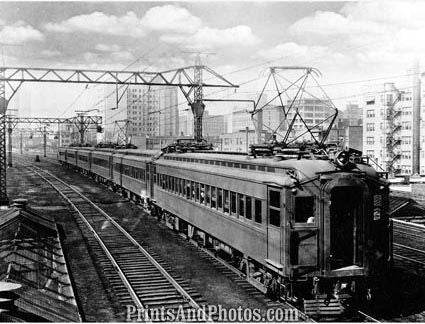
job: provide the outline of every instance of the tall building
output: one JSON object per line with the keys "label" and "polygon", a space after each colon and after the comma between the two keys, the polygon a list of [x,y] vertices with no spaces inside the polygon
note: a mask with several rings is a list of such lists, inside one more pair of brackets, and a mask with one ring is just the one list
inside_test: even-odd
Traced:
{"label": "tall building", "polygon": [[[206,109],[203,115],[202,125],[203,131],[203,137],[208,140],[209,139],[216,139],[220,135],[228,132],[228,126],[227,119],[225,115],[210,115]],[[194,122],[193,113],[189,112],[186,114],[179,115],[179,136],[193,136]]]}
{"label": "tall building", "polygon": [[[220,135],[220,141],[217,146],[220,151],[239,152],[243,152],[247,153],[251,144],[255,144],[257,141],[257,133],[253,130],[248,130],[229,133]],[[260,136],[261,141],[264,142],[268,140],[271,135],[269,132],[263,131]]]}
{"label": "tall building", "polygon": [[350,103],[346,105],[346,108],[341,119],[347,126],[357,126],[362,125],[362,110],[357,103]]}
{"label": "tall building", "polygon": [[[364,127],[363,138],[363,152],[370,157],[384,170],[389,172],[394,175],[400,175],[425,174],[425,158],[424,154],[425,136],[420,136],[420,132],[425,126],[424,122],[419,120],[425,117],[424,106],[419,99],[425,95],[415,79],[412,87],[406,90],[402,90],[396,87],[395,83],[385,83],[366,96],[363,101],[363,123]],[[417,152],[418,158],[415,166],[414,152]],[[418,122],[419,126],[415,124],[415,120]]]}
{"label": "tall building", "polygon": [[[165,136],[172,137],[178,136],[179,130],[178,101],[177,88],[173,87],[157,86],[153,87],[139,86],[129,86],[123,95],[120,91],[118,97],[122,96],[116,109],[116,95],[108,96],[105,117],[106,121],[105,128],[106,138],[112,140],[116,136],[118,125],[125,128],[128,137],[148,137]],[[107,95],[111,94],[111,87],[109,87]]]}
{"label": "tall building", "polygon": [[[293,124],[293,131],[290,138],[291,138],[295,141],[312,140],[310,134],[306,133],[306,128],[305,123],[310,130],[315,134],[316,138],[320,136],[321,131],[326,130],[332,120],[332,116],[335,112],[330,101],[326,100],[307,98],[301,98],[303,99],[297,100],[293,103],[293,107],[288,114],[288,119],[290,122],[294,118],[296,109],[298,106],[298,116]],[[285,130],[288,126],[288,122],[284,122],[283,126]],[[287,104],[289,108],[291,101],[288,100]]]}
{"label": "tall building", "polygon": [[217,138],[222,134],[227,133],[227,124],[224,115],[209,115],[208,111],[205,111],[203,118],[203,134],[204,138],[208,139],[209,138]]}
{"label": "tall building", "polygon": [[246,109],[242,109],[234,108],[233,112],[232,113],[232,132],[238,132],[246,129],[247,126],[249,130],[255,130],[256,127],[255,127],[253,119],[252,120],[251,115]]}

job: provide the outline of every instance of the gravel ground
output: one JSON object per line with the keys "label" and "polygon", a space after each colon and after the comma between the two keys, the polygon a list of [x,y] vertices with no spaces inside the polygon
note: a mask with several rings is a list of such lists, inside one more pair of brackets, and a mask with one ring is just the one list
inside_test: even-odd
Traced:
{"label": "gravel ground", "polygon": [[28,170],[18,166],[9,169],[7,174],[8,194],[10,200],[21,198],[28,199],[28,203],[29,207],[41,213],[50,215],[54,217],[58,225],[62,226],[65,236],[62,241],[62,246],[68,262],[69,271],[74,283],[74,290],[79,303],[82,314],[84,320],[93,322],[116,321],[120,318],[115,315],[114,305],[110,298],[106,288],[98,274],[79,230],[68,207],[54,189],[37,177],[30,174]]}

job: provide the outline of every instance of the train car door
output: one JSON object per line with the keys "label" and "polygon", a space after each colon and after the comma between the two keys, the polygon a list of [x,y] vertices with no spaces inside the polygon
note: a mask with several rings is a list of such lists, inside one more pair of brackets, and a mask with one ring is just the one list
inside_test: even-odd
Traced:
{"label": "train car door", "polygon": [[267,258],[266,262],[272,264],[280,264],[283,262],[282,257],[282,242],[283,237],[282,228],[282,207],[283,205],[282,188],[272,186],[268,186],[267,189],[268,200],[267,213]]}
{"label": "train car door", "polygon": [[315,189],[308,190],[307,185],[306,188],[294,195],[288,190],[288,199],[292,201],[291,211],[288,215],[289,219],[289,256],[292,269],[297,269],[296,271],[301,275],[304,269],[307,271],[318,267],[318,248],[319,242],[318,231],[320,220],[320,198],[317,194],[313,194]]}
{"label": "train car door", "polygon": [[324,257],[326,266],[326,270],[331,271],[348,267],[352,267],[352,271],[362,268],[365,255],[365,248],[363,245],[364,229],[365,231],[363,216],[365,213],[364,201],[367,201],[368,193],[368,187],[358,179],[347,176],[341,179],[337,182],[333,181],[326,186],[325,194],[326,200],[330,202],[327,205],[324,212],[325,216],[324,229]]}

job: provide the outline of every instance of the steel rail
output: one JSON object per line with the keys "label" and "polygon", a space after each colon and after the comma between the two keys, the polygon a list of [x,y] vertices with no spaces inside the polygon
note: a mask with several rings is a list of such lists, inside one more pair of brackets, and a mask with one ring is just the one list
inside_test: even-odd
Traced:
{"label": "steel rail", "polygon": [[[123,271],[102,240],[95,230],[80,211],[70,199],[56,186],[49,180],[40,173],[34,169],[37,168],[32,166],[33,171],[51,186],[60,194],[63,199],[67,201],[78,214],[83,221],[92,233],[100,245],[120,277],[124,284],[128,290],[132,299],[135,303],[138,308],[143,309],[145,315],[144,319],[151,322],[146,311],[144,306],[141,302],[133,288],[127,279]],[[68,186],[70,189],[74,190]]]}
{"label": "steel rail", "polygon": [[364,317],[364,318],[370,322],[374,322],[379,323],[380,321],[365,313],[361,311],[357,311],[358,313],[359,314]]}
{"label": "steel rail", "polygon": [[145,308],[138,298],[136,293],[126,278],[124,273],[119,266],[100,237],[82,213],[78,209],[71,200],[62,193],[62,191],[44,176],[39,173],[36,169],[46,174],[62,184],[64,186],[69,189],[87,202],[98,211],[120,231],[133,245],[137,247],[142,254],[151,262],[172,285],[193,308],[200,310],[207,322],[213,322],[209,315],[205,313],[204,309],[198,305],[198,304],[185,290],[143,247],[120,225],[110,216],[83,194],[79,192],[63,181],[49,172],[38,167],[30,165],[29,168],[30,168],[53,187],[77,212],[81,218],[99,242],[116,269],[128,289],[132,297],[137,299],[137,305],[141,307],[141,309],[145,310]]}

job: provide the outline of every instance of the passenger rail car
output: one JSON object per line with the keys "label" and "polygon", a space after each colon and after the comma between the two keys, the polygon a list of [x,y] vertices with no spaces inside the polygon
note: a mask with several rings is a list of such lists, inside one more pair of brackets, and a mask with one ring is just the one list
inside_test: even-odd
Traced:
{"label": "passenger rail car", "polygon": [[[155,156],[153,152],[136,154],[129,152],[101,152],[92,150],[91,172],[105,179],[107,175],[95,167],[95,158],[102,155],[105,162],[104,169],[110,171],[108,181],[137,200],[149,203],[157,213],[163,215],[169,225],[228,258],[246,272],[248,280],[274,297],[282,296],[305,301],[305,307],[312,300],[324,300],[326,306],[334,300],[364,300],[374,294],[370,278],[376,278],[384,275],[391,262],[391,234],[388,213],[388,185],[386,180],[362,159],[358,158],[355,164],[345,154],[334,160],[279,158],[251,158],[246,156],[208,153],[169,153]],[[61,147],[59,157],[63,163],[72,164],[74,160],[66,159],[69,150]]]}

